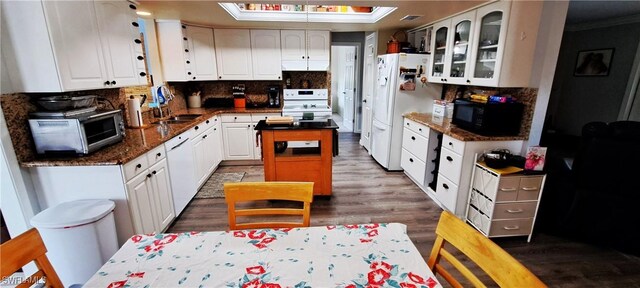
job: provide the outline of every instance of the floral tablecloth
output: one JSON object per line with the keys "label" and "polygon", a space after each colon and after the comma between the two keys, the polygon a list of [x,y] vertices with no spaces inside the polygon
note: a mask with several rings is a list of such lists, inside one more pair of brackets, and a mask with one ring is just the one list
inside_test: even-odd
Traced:
{"label": "floral tablecloth", "polygon": [[293,287],[297,288],[310,287],[441,287],[406,233],[406,226],[398,223],[311,227],[307,228],[267,229],[221,232],[198,232],[146,235],[134,235],[83,287]]}

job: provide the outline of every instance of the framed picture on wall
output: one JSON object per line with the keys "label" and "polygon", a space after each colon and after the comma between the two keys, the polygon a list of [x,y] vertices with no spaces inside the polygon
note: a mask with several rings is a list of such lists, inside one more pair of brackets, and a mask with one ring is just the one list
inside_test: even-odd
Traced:
{"label": "framed picture on wall", "polygon": [[614,48],[606,48],[608,49],[589,50],[579,51],[577,56],[576,65],[574,73],[574,76],[608,76],[614,51]]}

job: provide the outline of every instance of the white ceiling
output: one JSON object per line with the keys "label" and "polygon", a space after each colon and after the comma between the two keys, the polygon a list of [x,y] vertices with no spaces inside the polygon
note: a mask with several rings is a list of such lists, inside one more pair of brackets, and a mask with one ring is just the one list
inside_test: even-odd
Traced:
{"label": "white ceiling", "polygon": [[[151,18],[160,19],[179,19],[188,23],[205,25],[214,27],[227,28],[240,27],[244,28],[301,29],[328,29],[332,31],[365,31],[406,29],[424,25],[482,4],[489,0],[449,1],[387,1],[364,1],[360,0],[350,1],[261,1],[245,1],[253,3],[309,4],[322,5],[379,6],[394,6],[399,8],[375,24],[316,23],[268,22],[237,21],[221,8],[218,2],[231,2],[229,1],[174,1],[140,0],[139,10],[152,12]],[[399,21],[399,18],[409,15],[424,15],[417,19],[409,21]]]}

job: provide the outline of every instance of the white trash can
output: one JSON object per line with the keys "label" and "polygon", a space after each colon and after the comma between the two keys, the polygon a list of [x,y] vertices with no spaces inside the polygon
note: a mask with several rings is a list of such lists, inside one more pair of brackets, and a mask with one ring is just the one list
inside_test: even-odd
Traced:
{"label": "white trash can", "polygon": [[31,219],[31,223],[39,232],[48,251],[47,256],[65,288],[75,284],[83,284],[103,266],[118,249],[113,211],[115,207],[115,202],[108,200],[78,200],[60,204],[42,211]]}

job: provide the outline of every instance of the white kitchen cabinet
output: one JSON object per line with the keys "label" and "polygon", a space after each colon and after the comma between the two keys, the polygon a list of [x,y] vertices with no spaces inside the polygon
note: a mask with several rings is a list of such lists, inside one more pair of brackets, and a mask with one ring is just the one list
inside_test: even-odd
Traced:
{"label": "white kitchen cabinet", "polygon": [[226,123],[222,122],[224,149],[224,160],[254,160],[253,133],[253,129],[250,122],[230,123]]}
{"label": "white kitchen cabinet", "polygon": [[281,55],[281,49],[280,30],[251,30],[251,46],[253,77],[254,80],[282,80]]}
{"label": "white kitchen cabinet", "polygon": [[214,29],[214,34],[216,49],[216,62],[219,80],[253,80],[253,64],[251,52],[251,37],[250,30],[246,29]]}
{"label": "white kitchen cabinet", "polygon": [[157,163],[148,168],[152,175],[151,180],[153,189],[155,193],[153,196],[156,202],[156,209],[158,222],[159,228],[158,226],[159,231],[164,231],[171,223],[175,217],[174,208],[171,190],[168,168],[166,159],[162,159]]}
{"label": "white kitchen cabinet", "polygon": [[155,215],[154,206],[155,201],[153,198],[153,190],[151,182],[148,179],[147,174],[141,173],[135,177],[126,184],[127,194],[131,211],[132,218],[136,233],[153,233],[160,232],[156,229],[159,227],[158,220]]}
{"label": "white kitchen cabinet", "polygon": [[404,125],[402,138],[401,166],[404,170],[406,175],[424,191],[426,191],[426,187],[433,181],[434,177],[435,161],[436,155],[435,150],[438,144],[438,133],[426,126],[409,119],[404,119]]}
{"label": "white kitchen cabinet", "polygon": [[173,20],[156,20],[158,40],[158,45],[162,60],[163,74],[166,81],[200,81],[217,80],[218,76],[216,64],[216,55],[213,29],[182,24],[181,22]]}
{"label": "white kitchen cabinet", "polygon": [[142,53],[135,13],[135,6],[125,1],[2,1],[3,40],[2,48],[5,59],[10,59],[6,64],[9,71],[13,72],[9,76],[13,87],[19,92],[57,92],[77,90],[109,88],[146,84],[147,80],[143,59],[137,60]]}
{"label": "white kitchen cabinet", "polygon": [[474,169],[471,189],[469,197],[466,220],[488,237],[499,237],[528,235],[528,241],[530,241],[545,180],[546,175],[529,175],[519,174],[503,175],[498,171],[490,168],[481,163],[476,163]]}
{"label": "white kitchen cabinet", "polygon": [[431,82],[457,84],[470,84],[468,73],[471,57],[471,50],[470,46],[474,39],[474,27],[476,11],[474,10],[449,19],[444,20],[434,25],[435,36],[432,42],[432,46],[435,47],[435,53],[432,54],[432,71],[429,78]]}
{"label": "white kitchen cabinet", "polygon": [[196,187],[200,187],[206,180],[207,167],[207,159],[205,159],[205,155],[206,151],[205,146],[206,131],[202,136],[198,136],[194,137],[191,141],[191,145],[193,146],[193,150],[195,162],[195,178],[197,182]]}
{"label": "white kitchen cabinet", "polygon": [[325,71],[329,68],[330,52],[330,31],[300,30],[281,30],[282,66],[282,71]]}
{"label": "white kitchen cabinet", "polygon": [[[432,49],[431,64],[428,78],[429,82],[496,87],[530,87],[530,82],[539,24],[543,3],[534,1],[497,1],[460,15],[440,21],[434,25],[431,42]],[[527,17],[510,17],[513,15],[527,15]],[[465,39],[469,30],[468,38],[465,45]]]}
{"label": "white kitchen cabinet", "polygon": [[215,170],[221,161],[222,146],[221,143],[219,129],[220,125],[217,115],[200,123],[193,128],[194,133],[191,142],[195,160],[195,178],[197,182],[196,187],[201,187],[207,180]]}

